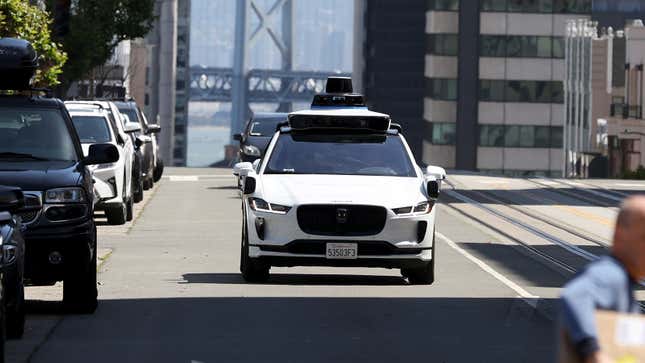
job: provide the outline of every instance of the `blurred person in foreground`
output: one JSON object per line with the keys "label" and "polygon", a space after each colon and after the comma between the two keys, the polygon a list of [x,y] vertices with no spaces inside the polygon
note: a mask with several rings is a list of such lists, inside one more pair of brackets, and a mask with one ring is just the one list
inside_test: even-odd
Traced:
{"label": "blurred person in foreground", "polygon": [[610,362],[599,345],[595,314],[596,310],[607,310],[622,313],[639,313],[640,309],[633,293],[638,281],[645,279],[645,196],[634,196],[625,200],[620,209],[616,223],[610,255],[602,257],[590,264],[565,286],[561,298],[562,327],[566,338],[582,362],[588,363],[597,362]]}

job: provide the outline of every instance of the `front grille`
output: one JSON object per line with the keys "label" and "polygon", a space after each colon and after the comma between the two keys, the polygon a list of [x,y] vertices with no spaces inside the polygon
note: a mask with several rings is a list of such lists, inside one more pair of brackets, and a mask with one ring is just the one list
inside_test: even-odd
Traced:
{"label": "front grille", "polygon": [[18,213],[18,214],[21,218],[23,224],[26,224],[31,223],[37,218],[39,211],[37,210],[33,210],[31,211]]}
{"label": "front grille", "polygon": [[24,192],[25,206],[23,210],[18,213],[21,218],[23,224],[29,224],[34,222],[38,217],[40,213],[42,206],[41,194],[38,192]]}
{"label": "front grille", "polygon": [[260,248],[262,251],[273,252],[279,252],[308,255],[326,255],[326,243],[353,243],[357,244],[358,250],[358,256],[382,256],[408,254],[418,254],[422,252],[423,248],[398,248],[385,241],[339,241],[317,240],[295,240],[284,246],[277,246],[261,245]]}
{"label": "front grille", "polygon": [[297,213],[298,223],[301,230],[306,233],[314,235],[337,236],[366,236],[375,235],[381,232],[385,225],[387,212],[385,208],[374,206],[350,205],[304,205],[297,208]]}

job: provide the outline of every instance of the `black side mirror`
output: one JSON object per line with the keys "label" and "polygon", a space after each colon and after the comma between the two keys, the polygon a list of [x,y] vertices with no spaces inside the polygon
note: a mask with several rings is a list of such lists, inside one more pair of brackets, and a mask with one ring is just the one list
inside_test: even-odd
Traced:
{"label": "black side mirror", "polygon": [[160,132],[161,130],[161,126],[157,124],[151,124],[147,126],[146,131],[147,134],[155,134]]}
{"label": "black side mirror", "polygon": [[118,150],[115,146],[111,144],[106,143],[104,144],[96,144],[90,145],[88,156],[83,160],[85,165],[90,165],[111,163],[115,162],[119,160],[119,154]]}
{"label": "black side mirror", "polygon": [[0,212],[7,212],[14,213],[23,208],[25,204],[24,195],[20,188],[12,187],[8,187],[0,186]]}
{"label": "black side mirror", "polygon": [[437,181],[429,181],[427,184],[427,188],[428,196],[431,198],[436,199],[438,198],[440,193],[440,189],[439,182]]}
{"label": "black side mirror", "polygon": [[147,143],[151,143],[152,141],[152,139],[148,136],[140,135],[135,138],[135,145],[138,149],[139,148],[145,144]]}
{"label": "black side mirror", "polygon": [[233,139],[236,141],[241,141],[242,139],[242,134],[238,133],[233,135]]}
{"label": "black side mirror", "polygon": [[244,186],[243,193],[246,195],[254,193],[256,189],[256,179],[253,177],[248,176],[244,178]]}

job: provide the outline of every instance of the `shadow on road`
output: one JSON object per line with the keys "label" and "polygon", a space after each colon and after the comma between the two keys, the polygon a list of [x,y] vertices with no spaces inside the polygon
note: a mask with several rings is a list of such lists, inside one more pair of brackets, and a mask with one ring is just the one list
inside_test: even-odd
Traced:
{"label": "shadow on road", "polygon": [[[401,277],[364,275],[345,275],[323,274],[295,274],[271,273],[269,281],[265,284],[270,285],[322,285],[355,286],[364,285],[380,286],[397,285],[407,285],[406,280]],[[243,279],[239,273],[188,273],[183,275],[184,281],[179,282],[183,284],[247,284]]]}
{"label": "shadow on road", "polygon": [[36,362],[55,361],[62,356],[66,362],[223,362],[543,362],[554,361],[554,323],[520,300],[511,298],[276,298],[224,298],[174,298],[103,300],[94,316],[67,316],[31,361]]}
{"label": "shadow on road", "polygon": [[239,187],[231,185],[226,185],[228,186],[222,186],[208,187],[205,189],[212,190],[238,190],[239,188]]}
{"label": "shadow on road", "polygon": [[[482,256],[486,261],[492,261],[496,265],[500,265],[514,274],[529,282],[532,285],[538,287],[553,287],[558,288],[563,286],[572,276],[571,274],[535,254],[518,246],[501,244],[485,243],[460,243],[461,246],[478,256]],[[581,258],[570,254],[560,247],[555,245],[536,245],[532,247],[540,253],[557,258],[573,265],[578,269],[582,268],[589,262]],[[597,248],[590,247],[594,253],[601,254],[607,254],[606,250],[599,247]],[[527,258],[524,256],[529,254],[530,258],[542,263],[527,263]]]}
{"label": "shadow on road", "polygon": [[[482,204],[497,204],[495,200],[500,203],[509,205],[528,206],[532,205],[543,206],[561,205],[572,206],[594,206],[617,207],[619,203],[617,201],[601,197],[579,189],[567,188],[536,188],[532,189],[474,189],[470,190],[460,189],[456,191]],[[459,200],[444,193],[442,196],[442,201],[450,203],[462,203]]]}

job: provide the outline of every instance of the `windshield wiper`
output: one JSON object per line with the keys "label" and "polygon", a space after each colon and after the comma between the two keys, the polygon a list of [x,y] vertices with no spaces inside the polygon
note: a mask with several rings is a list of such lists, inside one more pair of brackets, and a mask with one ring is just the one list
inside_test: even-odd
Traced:
{"label": "windshield wiper", "polygon": [[4,152],[0,152],[0,158],[9,158],[24,159],[28,159],[40,161],[50,161],[50,159],[46,158],[39,157],[31,154],[26,153]]}

